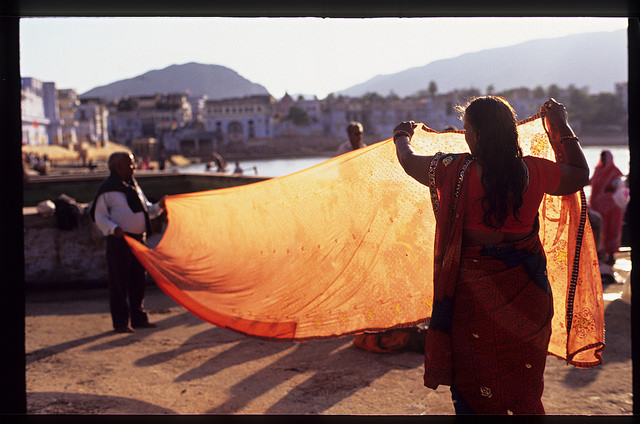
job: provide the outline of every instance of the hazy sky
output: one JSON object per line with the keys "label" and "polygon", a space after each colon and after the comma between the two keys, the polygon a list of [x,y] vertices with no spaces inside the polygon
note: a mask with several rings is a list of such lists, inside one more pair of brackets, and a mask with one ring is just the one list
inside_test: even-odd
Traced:
{"label": "hazy sky", "polygon": [[627,27],[627,18],[379,18],[365,19],[305,18],[23,18],[20,22],[21,75],[55,83],[58,88],[72,88],[81,93],[98,86],[137,76],[151,70],[192,62],[221,65],[232,69],[251,81],[263,85],[274,97],[279,98],[286,92],[293,94],[314,94],[321,98],[381,74],[389,74],[469,52],[511,45],[534,39],[559,37],[577,33],[620,30]]}

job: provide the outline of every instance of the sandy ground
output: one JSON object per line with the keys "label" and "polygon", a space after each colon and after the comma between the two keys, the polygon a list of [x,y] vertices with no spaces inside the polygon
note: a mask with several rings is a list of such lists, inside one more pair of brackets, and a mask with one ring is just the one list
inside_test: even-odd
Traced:
{"label": "sandy ground", "polygon": [[[32,153],[42,157],[46,154],[54,164],[48,168],[47,175],[53,175],[90,172],[88,168],[73,168],[64,165],[74,165],[79,166],[82,162],[78,152],[72,149],[57,145],[41,145],[37,146],[23,145],[22,150],[25,154]],[[101,147],[89,146],[85,143],[85,148],[87,152],[86,161],[92,160],[99,170],[106,170],[108,157],[113,153],[119,151],[127,151],[131,152],[131,149],[123,145],[111,142],[108,142],[106,146]],[[168,159],[170,164],[178,166],[183,166],[191,163],[188,159],[180,155],[171,155]],[[28,175],[39,175],[26,164],[25,169]],[[158,169],[158,161],[151,161],[150,164],[154,169]]]}
{"label": "sandy ground", "polygon": [[[65,162],[81,162],[78,151],[58,145],[39,145],[35,146],[29,145],[23,145],[21,150],[25,153],[35,153],[42,157],[45,153],[49,158],[51,160]],[[108,142],[106,146],[102,147],[97,147],[85,146],[87,153],[87,160],[91,159],[94,161],[105,161],[112,152],[125,150],[130,152],[130,149],[125,146],[112,142]]]}
{"label": "sandy ground", "polygon": [[[139,330],[130,336],[111,332],[106,289],[28,289],[26,295],[26,358],[27,406],[29,414],[386,414],[450,414],[454,413],[447,386],[434,391],[422,386],[422,355],[418,353],[372,354],[352,346],[352,337],[300,343],[271,342],[243,336],[205,323],[177,304],[153,285],[148,288],[146,306],[158,328]],[[630,328],[630,306],[618,297],[631,267],[628,252],[619,255],[616,267],[618,282],[605,287],[606,341],[603,365],[587,370],[577,369],[554,357],[548,356],[543,401],[548,414],[605,415],[630,415],[632,411],[632,370]]]}

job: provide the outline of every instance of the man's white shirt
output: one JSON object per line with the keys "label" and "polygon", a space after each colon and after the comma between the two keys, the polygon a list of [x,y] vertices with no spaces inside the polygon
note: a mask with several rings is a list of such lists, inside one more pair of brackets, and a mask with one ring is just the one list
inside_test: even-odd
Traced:
{"label": "man's white shirt", "polygon": [[[133,213],[129,206],[125,194],[119,191],[109,191],[99,195],[96,201],[95,210],[95,223],[104,235],[111,235],[118,226],[125,232],[136,234],[140,234],[146,232],[146,223],[143,211]],[[159,204],[151,204],[138,186],[138,195],[146,206],[150,220],[162,214],[162,209]]]}

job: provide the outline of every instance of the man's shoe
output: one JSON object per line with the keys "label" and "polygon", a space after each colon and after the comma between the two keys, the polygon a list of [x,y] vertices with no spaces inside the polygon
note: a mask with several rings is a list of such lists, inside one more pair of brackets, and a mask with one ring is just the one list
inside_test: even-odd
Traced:
{"label": "man's shoe", "polygon": [[135,330],[131,327],[127,325],[128,326],[116,327],[114,330],[114,332],[119,333],[135,333]]}
{"label": "man's shoe", "polygon": [[145,323],[133,325],[134,328],[157,328],[158,326],[157,324],[149,322],[147,322]]}

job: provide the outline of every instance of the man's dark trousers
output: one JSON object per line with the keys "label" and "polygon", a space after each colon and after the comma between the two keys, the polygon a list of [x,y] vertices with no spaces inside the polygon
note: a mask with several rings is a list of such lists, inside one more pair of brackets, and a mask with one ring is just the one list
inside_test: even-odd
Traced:
{"label": "man's dark trousers", "polygon": [[[148,317],[143,307],[143,302],[146,282],[145,271],[143,267],[132,252],[124,238],[108,235],[107,240],[106,252],[110,301],[110,309],[114,328],[126,327],[129,323],[129,317],[131,317],[131,326],[135,327],[148,323]],[[139,241],[143,241],[142,236],[134,236]]]}

